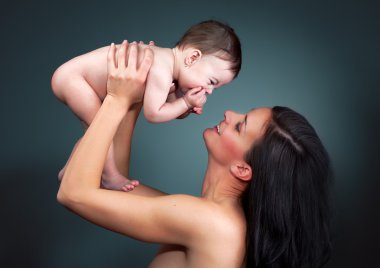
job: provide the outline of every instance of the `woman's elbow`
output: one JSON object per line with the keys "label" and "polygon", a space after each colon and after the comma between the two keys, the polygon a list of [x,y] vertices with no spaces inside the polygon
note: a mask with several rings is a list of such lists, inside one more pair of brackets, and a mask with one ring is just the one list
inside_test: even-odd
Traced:
{"label": "woman's elbow", "polygon": [[61,188],[63,187],[61,187],[58,192],[57,195],[57,201],[62,205],[69,208],[74,206],[74,204],[80,203],[80,195],[73,193],[69,193],[66,191]]}
{"label": "woman's elbow", "polygon": [[62,204],[63,206],[65,203],[67,198],[65,196],[63,192],[63,191],[60,190],[62,189],[59,189],[57,195],[57,199],[58,203]]}
{"label": "woman's elbow", "polygon": [[66,205],[68,201],[68,199],[63,190],[60,188],[58,191],[57,195],[57,199],[58,203],[60,203],[62,205],[66,206]]}

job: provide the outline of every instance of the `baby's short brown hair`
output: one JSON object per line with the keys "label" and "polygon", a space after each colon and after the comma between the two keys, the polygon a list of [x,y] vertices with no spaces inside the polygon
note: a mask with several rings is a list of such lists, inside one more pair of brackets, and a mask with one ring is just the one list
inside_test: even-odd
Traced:
{"label": "baby's short brown hair", "polygon": [[209,21],[204,21],[191,27],[182,37],[177,43],[176,46],[181,49],[191,46],[200,50],[203,54],[208,55],[215,53],[217,57],[229,61],[231,64],[231,69],[234,73],[234,78],[236,78],[241,68],[242,57],[240,40],[233,29],[225,23],[213,20],[207,20]]}

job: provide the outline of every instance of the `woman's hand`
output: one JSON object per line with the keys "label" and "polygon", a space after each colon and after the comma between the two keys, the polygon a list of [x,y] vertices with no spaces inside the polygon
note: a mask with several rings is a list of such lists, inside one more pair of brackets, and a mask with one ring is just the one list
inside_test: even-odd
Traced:
{"label": "woman's hand", "polygon": [[[129,106],[142,101],[144,93],[145,85],[148,73],[153,61],[153,51],[148,47],[144,49],[144,57],[139,67],[137,67],[138,55],[138,48],[136,43],[134,42],[130,44],[125,40],[121,45],[116,54],[116,46],[112,43],[109,50],[107,58],[108,68],[107,91],[107,95],[112,97],[123,103],[123,105]],[[129,52],[126,56],[128,48],[129,48]]]}

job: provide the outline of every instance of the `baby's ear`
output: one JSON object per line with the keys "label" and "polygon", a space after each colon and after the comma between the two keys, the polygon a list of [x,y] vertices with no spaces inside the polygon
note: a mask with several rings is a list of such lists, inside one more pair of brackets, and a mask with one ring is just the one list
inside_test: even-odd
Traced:
{"label": "baby's ear", "polygon": [[230,170],[233,175],[241,180],[246,181],[247,181],[251,180],[252,176],[252,168],[247,163],[243,162],[235,162],[230,166]]}
{"label": "baby's ear", "polygon": [[185,58],[185,67],[189,67],[190,66],[196,62],[201,59],[202,55],[202,52],[198,49],[193,48],[189,50]]}

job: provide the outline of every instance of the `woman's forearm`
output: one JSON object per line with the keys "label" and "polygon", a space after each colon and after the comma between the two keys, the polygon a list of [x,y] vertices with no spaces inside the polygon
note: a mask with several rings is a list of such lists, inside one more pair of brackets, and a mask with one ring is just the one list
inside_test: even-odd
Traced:
{"label": "woman's forearm", "polygon": [[[117,56],[115,44],[111,44],[107,57],[107,67],[108,71],[107,86],[107,95],[103,103],[72,156],[66,169],[57,197],[60,202],[66,204],[70,204],[84,200],[88,197],[90,193],[99,192],[100,186],[101,176],[107,153],[120,123],[130,110],[133,104],[141,102],[143,97],[146,78],[153,60],[153,51],[147,47],[144,51],[144,58],[138,69],[137,66],[138,53],[136,44],[132,43],[127,57],[128,42],[124,41],[118,50]],[[131,124],[131,135],[135,124]]]}
{"label": "woman's forearm", "polygon": [[67,199],[74,199],[74,202],[84,196],[88,191],[95,190],[100,188],[101,175],[108,150],[120,123],[131,107],[121,102],[111,96],[107,96],[89,128],[87,130],[75,151],[66,169],[58,194],[58,199],[63,202]]}
{"label": "woman's forearm", "polygon": [[133,105],[121,122],[115,135],[113,140],[115,161],[118,171],[125,177],[129,178],[129,174],[130,158],[132,138],[135,125],[142,107],[142,102],[137,104]]}

